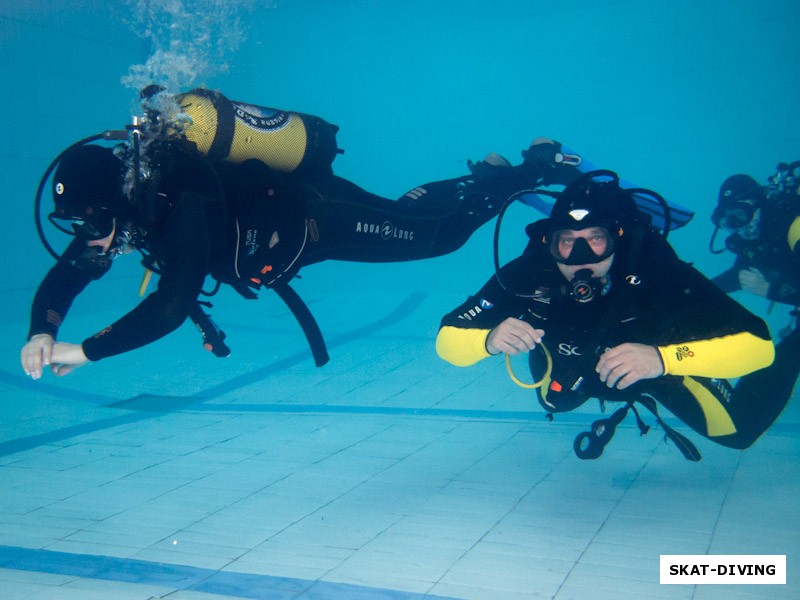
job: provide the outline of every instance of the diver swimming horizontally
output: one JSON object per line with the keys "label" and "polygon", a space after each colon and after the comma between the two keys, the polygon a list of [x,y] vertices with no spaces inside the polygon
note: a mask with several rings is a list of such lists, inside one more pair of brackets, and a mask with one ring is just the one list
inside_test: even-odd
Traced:
{"label": "diver swimming horizontally", "polygon": [[[623,404],[612,416],[599,420],[575,441],[575,453],[582,458],[598,458],[625,414],[633,410],[643,434],[647,429],[636,408],[646,407],[689,460],[700,460],[699,452],[687,438],[667,426],[657,413],[658,403],[703,436],[731,448],[746,449],[773,423],[789,400],[788,394],[765,396],[748,383],[773,361],[774,349],[766,323],[730,298],[692,266],[682,261],[634,200],[634,192],[621,186],[617,175],[609,171],[586,172],[557,195],[550,217],[527,226],[529,243],[522,255],[499,269],[480,290],[442,318],[436,349],[442,358],[458,366],[467,366],[494,355],[527,353],[540,404],[550,414],[573,410],[591,398]],[[735,388],[725,379],[741,377]]]}
{"label": "diver swimming horizontally", "polygon": [[[33,300],[29,337],[20,354],[24,372],[38,379],[46,365],[60,376],[87,362],[100,360],[150,344],[178,328],[189,316],[202,331],[207,348],[222,356],[229,353],[222,334],[198,303],[207,275],[251,298],[262,288],[274,288],[302,324],[318,365],[329,360],[321,334],[310,312],[287,283],[303,267],[326,260],[385,262],[417,260],[446,254],[460,248],[475,230],[495,216],[507,200],[546,181],[568,181],[579,174],[575,168],[558,160],[558,145],[547,140],[548,152],[532,148],[521,165],[497,168],[489,162],[474,163],[471,175],[417,186],[396,201],[376,196],[333,174],[331,164],[337,152],[334,127],[319,118],[233,102],[218,93],[202,89],[166,99],[158,88],[145,92],[146,115],[124,131],[112,131],[85,139],[62,153],[46,173],[39,190],[38,203],[51,171],[54,206],[49,221],[75,237],[64,253],[55,252],[46,240],[41,223],[37,223],[45,244],[59,260],[42,282]],[[158,275],[158,287],[131,311],[78,344],[54,341],[74,299],[93,281],[105,276],[116,258],[133,250],[141,251],[146,269]],[[120,142],[113,148],[95,142],[108,139]]]}

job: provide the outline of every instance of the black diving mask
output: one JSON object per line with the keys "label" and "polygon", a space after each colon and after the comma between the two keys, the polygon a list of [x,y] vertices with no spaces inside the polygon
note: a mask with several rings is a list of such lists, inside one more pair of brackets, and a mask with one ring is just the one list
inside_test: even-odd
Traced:
{"label": "black diving mask", "polygon": [[725,207],[717,206],[712,214],[712,220],[713,224],[721,229],[732,231],[740,229],[748,225],[753,219],[756,208],[755,204],[751,201],[738,201]]}
{"label": "black diving mask", "polygon": [[598,226],[580,230],[557,230],[550,236],[549,251],[551,255],[557,262],[567,265],[597,264],[613,254],[615,249],[615,239],[607,228]]}
{"label": "black diving mask", "polygon": [[115,220],[111,214],[105,212],[84,217],[71,216],[67,216],[53,212],[48,217],[49,221],[58,229],[66,234],[81,238],[88,241],[103,239],[109,236],[113,232]]}

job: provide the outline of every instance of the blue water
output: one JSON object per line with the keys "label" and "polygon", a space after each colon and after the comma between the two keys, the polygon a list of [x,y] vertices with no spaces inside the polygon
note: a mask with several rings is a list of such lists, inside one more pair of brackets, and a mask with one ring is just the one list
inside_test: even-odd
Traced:
{"label": "blue water", "polygon": [[[620,440],[618,452],[594,464],[576,464],[569,449],[578,420],[548,426],[535,419],[536,403],[511,385],[498,365],[462,371],[442,364],[431,350],[439,318],[491,275],[491,225],[479,231],[459,253],[433,260],[399,265],[322,264],[309,269],[297,284],[331,342],[331,364],[314,369],[299,332],[273,297],[252,304],[222,293],[215,314],[228,332],[235,355],[223,362],[206,355],[190,325],[147,349],[87,367],[64,379],[24,380],[18,364],[32,294],[52,260],[37,240],[32,217],[33,196],[43,171],[57,153],[79,138],[127,124],[136,108],[137,64],[173,85],[208,86],[240,101],[316,114],[341,127],[335,172],[376,193],[394,198],[421,183],[465,174],[467,162],[497,151],[515,163],[534,137],[552,136],[602,166],[695,210],[695,219],[669,238],[681,256],[713,276],[733,259],[709,254],[710,216],[720,183],[731,173],[747,172],[763,182],[779,162],[800,159],[800,5],[793,1],[599,0],[595,2],[315,0],[183,3],[19,0],[0,4],[0,70],[5,90],[0,128],[0,191],[6,203],[0,249],[0,325],[4,342],[0,370],[0,520],[0,585],[10,598],[55,597],[164,597],[176,590],[215,592],[213,573],[232,573],[226,597],[411,598],[418,594],[458,598],[620,598],[797,598],[800,537],[797,397],[772,433],[744,454],[702,445],[705,461],[691,468],[654,437]],[[658,554],[789,554],[789,586],[658,586]],[[77,302],[62,335],[76,341],[134,305],[141,269],[132,258]],[[128,480],[138,490],[166,480],[172,463],[185,489],[127,504],[107,490]],[[330,490],[352,480],[348,493],[374,485],[353,513],[336,512]],[[774,332],[787,323],[787,310],[742,294],[736,298],[767,319]],[[269,504],[270,525],[232,509],[258,497]],[[171,564],[189,583],[164,587],[163,571],[146,565]],[[199,549],[174,555],[168,541],[193,538]],[[509,215],[510,228],[539,217],[522,207]],[[200,534],[239,532],[241,538],[216,545]],[[87,555],[112,557],[102,566],[86,558],[86,569],[64,568]],[[191,521],[179,513],[198,509],[197,495],[215,500]],[[269,554],[316,557],[288,567]],[[287,485],[274,492],[265,470]],[[244,521],[263,534],[251,543]],[[472,533],[483,514],[495,521]],[[264,477],[264,491],[245,484]],[[367,444],[354,463],[344,459]],[[402,471],[404,457],[421,459]],[[157,51],[175,53],[152,63]],[[131,542],[108,541],[123,532]]]}

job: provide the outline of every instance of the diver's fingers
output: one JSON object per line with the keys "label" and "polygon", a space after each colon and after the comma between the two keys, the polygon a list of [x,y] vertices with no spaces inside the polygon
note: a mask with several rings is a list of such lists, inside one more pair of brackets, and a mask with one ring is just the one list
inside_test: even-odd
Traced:
{"label": "diver's fingers", "polygon": [[23,347],[20,354],[21,364],[25,373],[34,379],[38,379],[42,376],[43,366],[50,364],[54,342],[53,338],[48,334],[38,334],[30,339]]}
{"label": "diver's fingers", "polygon": [[508,318],[491,331],[487,339],[487,350],[493,354],[505,353],[510,354],[518,354],[532,350],[541,340],[544,334],[543,330],[533,328],[529,323],[513,318]]}
{"label": "diver's fingers", "polygon": [[54,363],[51,366],[51,370],[54,375],[60,377],[64,376],[70,373],[82,365],[78,364]]}
{"label": "diver's fingers", "polygon": [[663,375],[664,369],[659,352],[655,347],[642,344],[626,343],[607,350],[602,354],[595,369],[601,379],[609,388],[625,389],[634,383],[643,379],[650,379]]}
{"label": "diver's fingers", "polygon": [[605,375],[601,374],[601,380],[610,388],[617,387],[618,382],[620,382],[625,378],[630,378],[629,366],[625,364],[621,364],[614,367],[605,369]]}

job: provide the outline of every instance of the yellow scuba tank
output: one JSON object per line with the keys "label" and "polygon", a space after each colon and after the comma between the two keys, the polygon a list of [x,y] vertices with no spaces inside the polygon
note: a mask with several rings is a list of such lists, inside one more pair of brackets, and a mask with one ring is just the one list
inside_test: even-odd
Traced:
{"label": "yellow scuba tank", "polygon": [[182,110],[191,120],[183,130],[185,137],[196,145],[199,151],[210,158],[240,163],[254,158],[279,171],[306,174],[330,172],[332,162],[339,151],[336,144],[337,127],[316,116],[247,104],[230,100],[220,93],[204,89],[196,89],[176,97]]}

